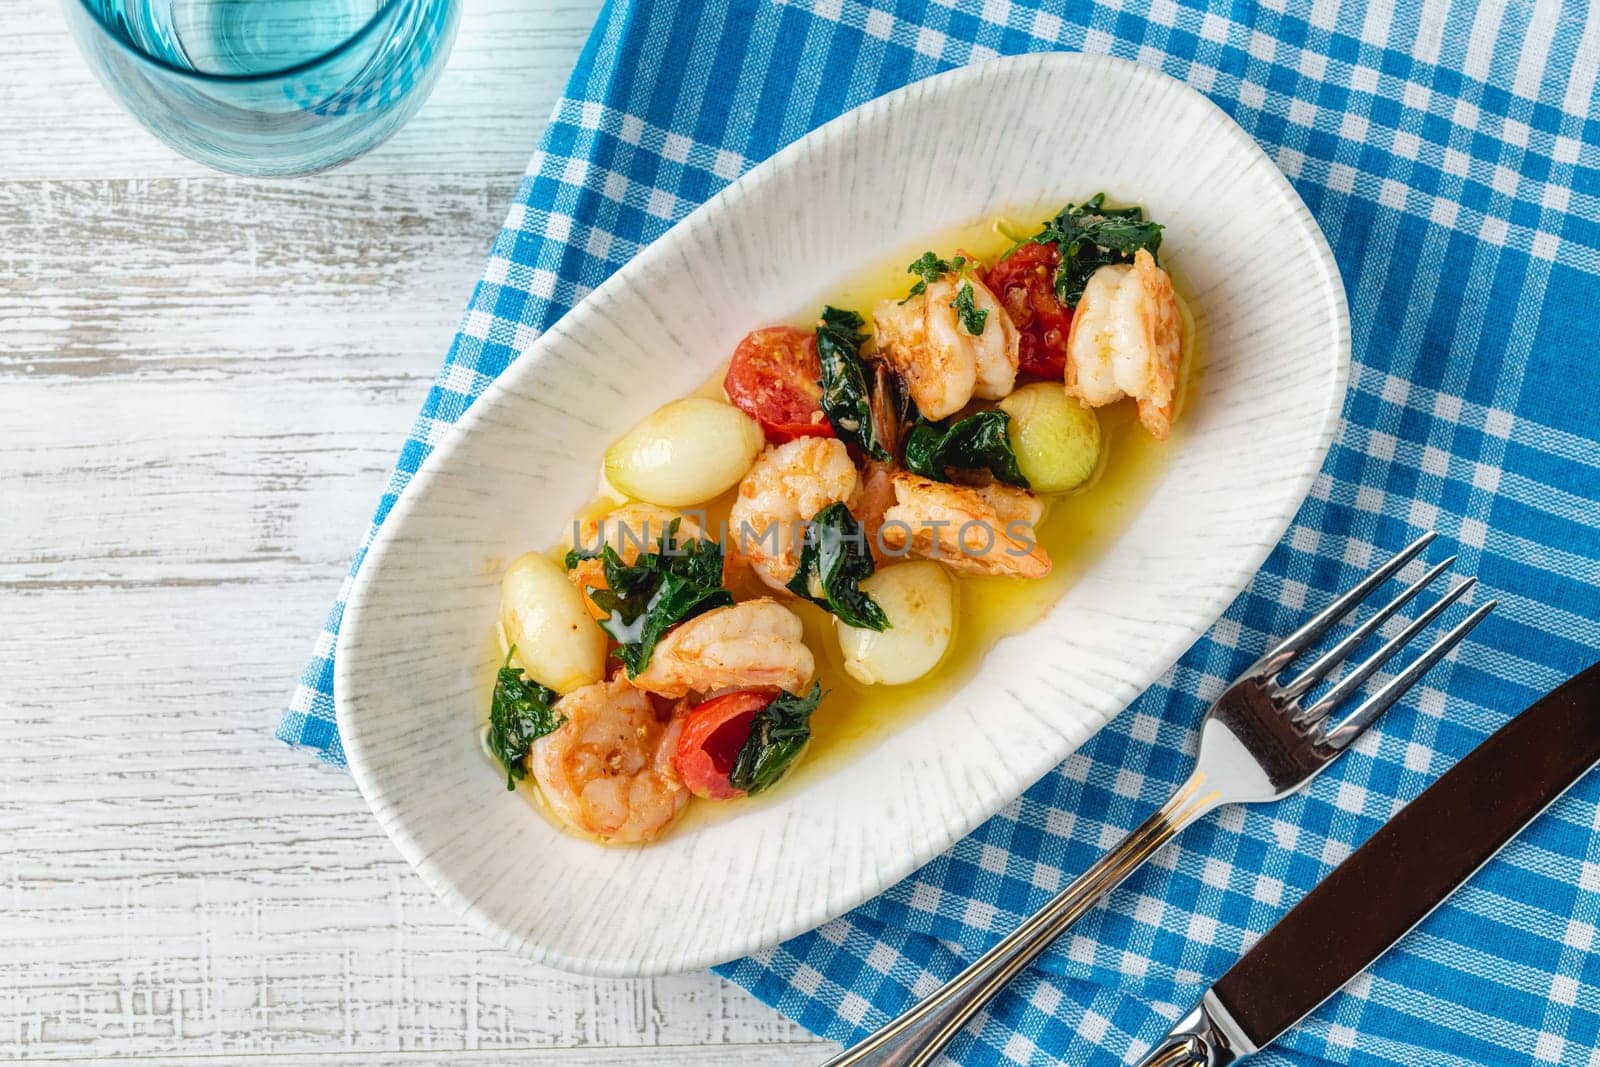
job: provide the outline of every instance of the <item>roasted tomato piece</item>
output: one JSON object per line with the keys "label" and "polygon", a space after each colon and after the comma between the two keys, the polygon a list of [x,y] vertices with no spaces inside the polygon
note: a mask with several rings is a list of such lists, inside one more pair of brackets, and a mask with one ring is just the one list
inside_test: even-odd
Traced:
{"label": "roasted tomato piece", "polygon": [[712,800],[724,800],[745,796],[745,791],[732,787],[728,778],[734,762],[749,736],[755,716],[778,696],[778,690],[770,688],[736,690],[703,702],[687,713],[673,760],[674,766],[687,787],[695,796]]}
{"label": "roasted tomato piece", "polygon": [[1028,243],[1020,246],[988,270],[985,281],[1009,315],[1019,331],[1019,369],[1024,373],[1047,379],[1063,379],[1067,345],[1072,311],[1057,299],[1054,286],[1055,272],[1060,263],[1060,254],[1056,245]]}
{"label": "roasted tomato piece", "polygon": [[821,369],[814,334],[793,327],[779,326],[759,329],[746,336],[736,348],[724,380],[724,389],[732,403],[762,424],[769,441],[779,444],[803,436],[833,436],[833,430],[821,409]]}

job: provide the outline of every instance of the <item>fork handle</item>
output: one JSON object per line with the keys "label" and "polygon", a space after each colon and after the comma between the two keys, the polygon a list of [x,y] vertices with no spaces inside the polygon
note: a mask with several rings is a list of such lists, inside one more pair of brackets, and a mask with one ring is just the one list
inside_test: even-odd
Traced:
{"label": "fork handle", "polygon": [[1219,793],[1206,787],[1205,776],[1197,771],[1166,803],[1047,904],[951,980],[909,1010],[855,1046],[828,1061],[822,1067],[928,1067],[951,1039],[1057,938],[1181,830],[1219,805]]}

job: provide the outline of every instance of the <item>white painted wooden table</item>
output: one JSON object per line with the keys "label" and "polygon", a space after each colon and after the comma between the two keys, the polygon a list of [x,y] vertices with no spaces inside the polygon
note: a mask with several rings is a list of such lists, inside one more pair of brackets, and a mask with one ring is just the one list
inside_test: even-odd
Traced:
{"label": "white painted wooden table", "polygon": [[540,131],[599,6],[596,0],[471,0],[448,70],[423,112],[388,145],[334,174],[288,182],[218,177],[173,155],[120,112],[79,60],[53,0],[8,0],[0,63],[0,1059],[186,1058],[204,1063],[250,1053],[254,1063],[504,1061],[550,1064],[816,1064],[832,1049],[709,973],[654,981],[594,981],[541,969],[492,947],[440,907],[389,844],[348,778],[275,741],[270,733],[453,329]]}

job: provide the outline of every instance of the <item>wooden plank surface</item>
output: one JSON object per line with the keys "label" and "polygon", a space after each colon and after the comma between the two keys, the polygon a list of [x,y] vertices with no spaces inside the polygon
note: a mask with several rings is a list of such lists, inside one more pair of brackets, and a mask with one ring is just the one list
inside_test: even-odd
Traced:
{"label": "wooden plank surface", "polygon": [[497,950],[438,905],[384,837],[348,778],[273,740],[270,732],[438,362],[545,119],[597,7],[592,0],[468,3],[457,51],[434,99],[396,140],[344,171],[295,182],[217,177],[173,156],[127,119],[89,77],[51,0],[12,0],[13,35],[0,84],[0,466],[0,1059],[225,1061],[246,1053],[266,1064],[443,1063],[782,1065],[818,1063],[831,1048],[708,973],[649,981],[595,981],[542,969]]}

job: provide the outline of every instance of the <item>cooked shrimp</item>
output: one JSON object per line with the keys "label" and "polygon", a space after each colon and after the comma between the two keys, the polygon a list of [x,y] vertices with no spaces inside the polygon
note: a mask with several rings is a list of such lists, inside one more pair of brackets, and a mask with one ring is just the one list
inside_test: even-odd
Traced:
{"label": "cooked shrimp", "polygon": [[802,437],[767,450],[743,478],[729,514],[729,529],[735,554],[747,562],[764,584],[781,591],[797,570],[805,523],[831,503],[849,500],[858,489],[858,475],[844,443],[834,438]]}
{"label": "cooked shrimp", "polygon": [[[675,539],[679,542],[700,539],[701,528],[692,520],[670,509],[636,501],[622,506],[600,517],[584,520],[576,526],[574,547],[594,551],[605,545],[612,547],[626,565],[634,563],[642,553],[654,550],[675,519],[679,522]],[[608,613],[594,604],[587,590],[606,588],[602,559],[597,558],[581,559],[568,572],[568,577],[583,594],[586,611],[596,619],[604,619]]]}
{"label": "cooked shrimp", "polygon": [[1067,392],[1093,408],[1131,397],[1137,399],[1140,421],[1156,440],[1165,440],[1170,433],[1182,353],[1181,321],[1171,280],[1146,249],[1139,249],[1132,264],[1103,265],[1090,277],[1072,318],[1068,341],[1065,379]]}
{"label": "cooked shrimp", "polygon": [[[974,275],[969,274],[958,280],[948,281],[951,312],[948,317],[940,315],[941,327],[950,326],[955,339],[966,341],[974,347],[976,355],[976,379],[973,396],[979,399],[997,400],[1005,397],[1013,390],[1019,366],[1020,335],[1009,313],[990,289]],[[967,284],[972,286],[974,309],[985,314],[985,327],[977,337],[968,334],[953,306],[961,287]]]}
{"label": "cooked shrimp", "polygon": [[528,765],[552,814],[576,832],[612,845],[646,842],[659,835],[683,810],[691,796],[671,762],[682,723],[667,713],[658,713],[650,695],[626,683],[620,672],[610,680],[589,684],[563,697],[554,709],[567,718],[560,728],[533,743]]}
{"label": "cooked shrimp", "polygon": [[[928,284],[925,291],[902,304],[892,299],[879,302],[873,313],[879,354],[904,378],[919,412],[928,420],[942,419],[957,412],[973,398],[1000,399],[1012,391],[1018,366],[1019,336],[1014,324],[992,292],[974,276],[951,276]],[[987,312],[984,329],[976,336],[966,331],[954,306],[961,287],[971,285],[974,308]]]}
{"label": "cooked shrimp", "polygon": [[890,554],[910,554],[940,560],[958,571],[984,575],[1014,575],[1032,579],[1046,576],[1052,567],[1047,551],[1034,538],[1034,526],[1043,515],[1043,505],[1028,491],[997,483],[977,488],[947,484],[898,471],[891,476],[896,503],[885,511],[878,539]]}
{"label": "cooked shrimp", "polygon": [[631,680],[635,687],[667,697],[681,697],[691,691],[705,693],[727,688],[775,686],[793,693],[802,693],[814,674],[814,657],[803,641],[801,620],[792,610],[770,598],[759,598],[706,612],[675,627],[658,643],[646,668]]}
{"label": "cooked shrimp", "polygon": [[862,487],[852,511],[862,529],[863,535],[876,563],[881,564],[893,559],[879,535],[887,512],[896,502],[893,479],[897,469],[892,464],[870,460],[862,478]]}
{"label": "cooked shrimp", "polygon": [[576,526],[576,546],[588,550],[595,550],[605,543],[614,548],[626,563],[633,563],[642,551],[653,550],[674,521],[678,521],[677,540],[692,540],[700,537],[700,528],[693,520],[671,509],[641,502],[632,502],[615,509],[602,516],[586,519]]}

